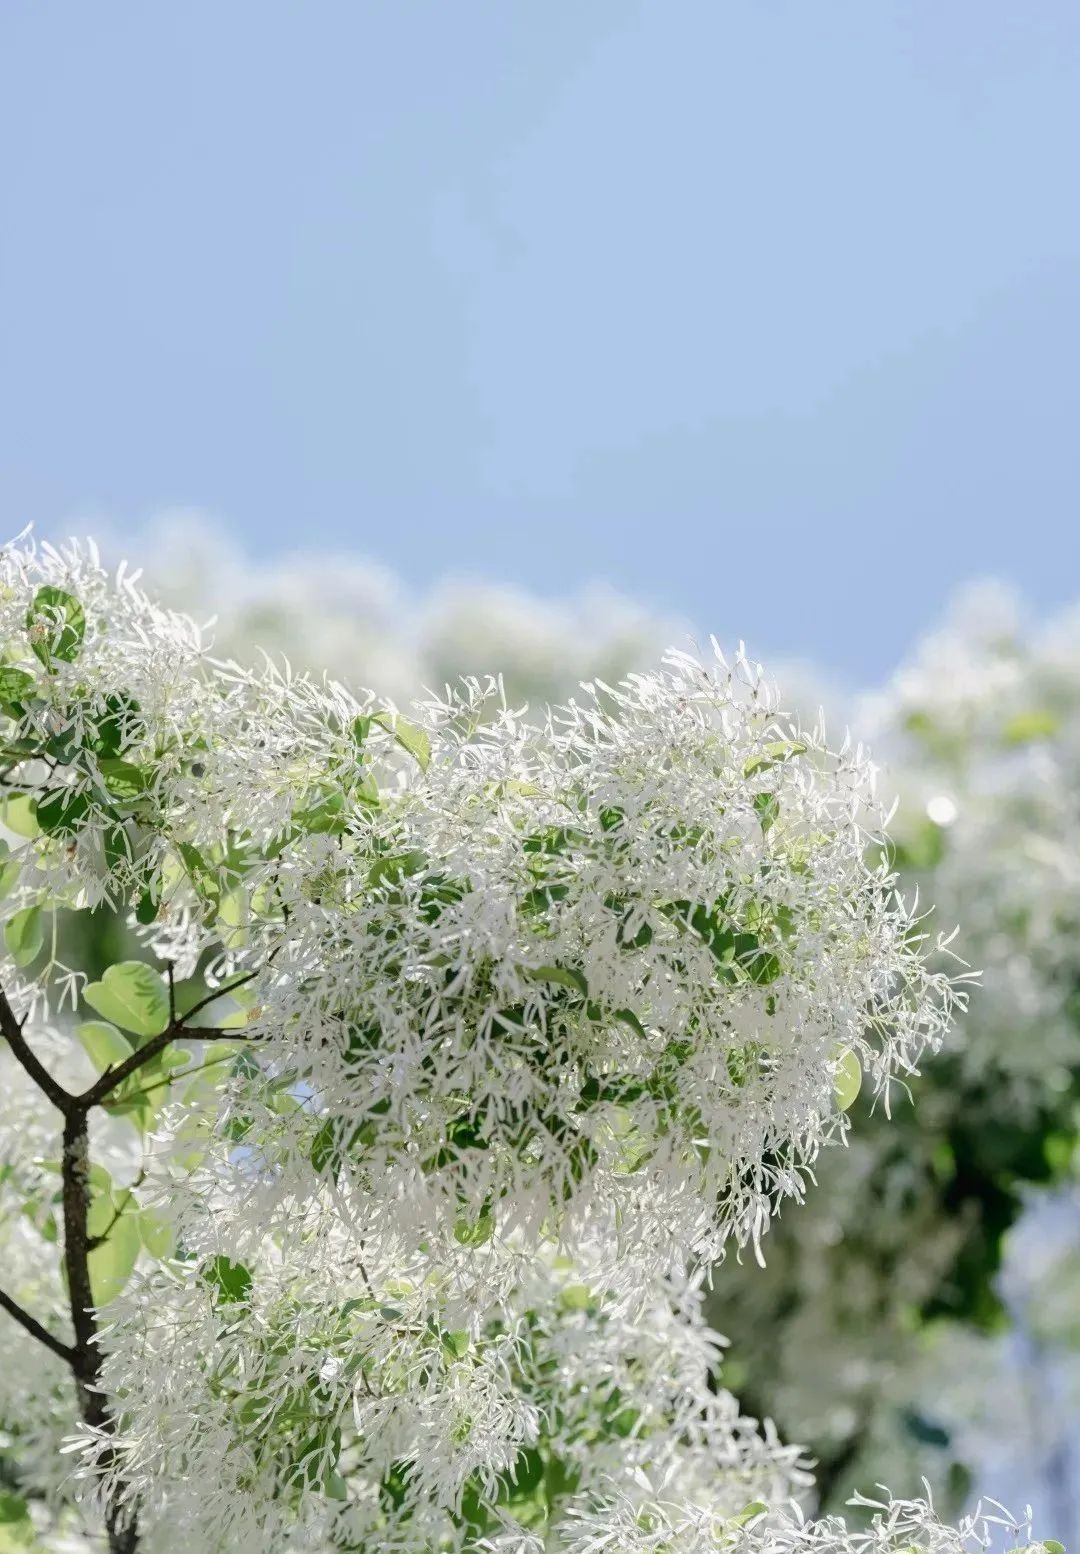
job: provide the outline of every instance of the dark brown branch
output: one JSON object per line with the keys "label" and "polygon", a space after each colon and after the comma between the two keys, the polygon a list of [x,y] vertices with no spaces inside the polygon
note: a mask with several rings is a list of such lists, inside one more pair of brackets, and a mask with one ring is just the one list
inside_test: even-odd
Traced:
{"label": "dark brown branch", "polygon": [[56,1081],[36,1056],[23,1035],[23,1023],[17,1019],[4,991],[0,988],[0,1032],[7,1041],[14,1055],[26,1072],[52,1103],[66,1116],[76,1103],[76,1099]]}
{"label": "dark brown branch", "polygon": [[[75,1103],[65,1118],[62,1155],[62,1195],[64,1226],[64,1257],[75,1343],[69,1360],[77,1388],[80,1412],[85,1423],[105,1438],[114,1434],[115,1424],[101,1385],[101,1359],[88,1258],[93,1243],[88,1233],[90,1195],[87,1108]],[[122,1494],[114,1488],[105,1505],[105,1518],[110,1554],[135,1554],[138,1542],[137,1523],[133,1512],[124,1507]],[[116,1459],[113,1447],[106,1441],[96,1458],[99,1472],[107,1473]]]}
{"label": "dark brown branch", "polygon": [[87,1109],[100,1103],[129,1077],[148,1064],[176,1039],[208,1041],[242,1041],[250,1039],[252,1033],[241,1030],[230,1030],[219,1028],[187,1028],[182,1022],[175,1026],[171,1025],[147,1042],[119,1065],[106,1069],[88,1089],[72,1099],[78,1106]]}
{"label": "dark brown branch", "polygon": [[74,1351],[51,1333],[0,1287],[0,1306],[29,1333],[58,1357],[70,1365],[73,1363]]}

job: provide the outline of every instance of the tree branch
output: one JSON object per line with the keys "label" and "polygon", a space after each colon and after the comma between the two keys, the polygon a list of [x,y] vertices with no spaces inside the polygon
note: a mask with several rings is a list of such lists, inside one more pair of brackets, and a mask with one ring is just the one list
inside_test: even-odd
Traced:
{"label": "tree branch", "polygon": [[[101,1385],[101,1358],[88,1257],[93,1244],[88,1232],[90,1197],[87,1109],[76,1101],[65,1118],[62,1155],[62,1194],[64,1225],[64,1261],[66,1269],[72,1322],[76,1341],[69,1359],[78,1390],[80,1412],[87,1425],[106,1438],[114,1434],[115,1424]],[[139,1542],[135,1513],[124,1507],[122,1485],[114,1485],[105,1502],[105,1518],[110,1554],[134,1554]],[[105,1440],[95,1463],[99,1472],[107,1473],[115,1461],[114,1447]]]}
{"label": "tree branch", "polygon": [[30,1334],[62,1360],[71,1366],[74,1358],[74,1351],[51,1333],[6,1292],[0,1287],[0,1306]]}
{"label": "tree branch", "polygon": [[249,1039],[251,1034],[242,1030],[228,1030],[220,1028],[187,1028],[182,1022],[175,1026],[169,1026],[117,1066],[106,1069],[92,1085],[72,1100],[81,1108],[89,1108],[100,1103],[129,1077],[151,1062],[174,1040],[183,1039],[206,1041],[243,1041]]}
{"label": "tree branch", "polygon": [[77,1100],[56,1081],[36,1056],[23,1035],[23,1024],[17,1019],[4,991],[0,988],[0,1032],[7,1041],[15,1057],[30,1077],[57,1109],[66,1116],[75,1104]]}
{"label": "tree branch", "polygon": [[[179,1018],[173,1012],[166,1028],[117,1066],[106,1069],[86,1091],[71,1099],[73,1104],[85,1109],[99,1104],[129,1077],[154,1059],[174,1040],[185,1039],[211,1042],[251,1040],[252,1033],[241,1029],[230,1030],[219,1027],[189,1027],[188,1021],[218,999],[229,994],[250,981],[259,973],[255,970],[244,974],[208,994],[198,1001]],[[170,1010],[176,1010],[170,969]]]}

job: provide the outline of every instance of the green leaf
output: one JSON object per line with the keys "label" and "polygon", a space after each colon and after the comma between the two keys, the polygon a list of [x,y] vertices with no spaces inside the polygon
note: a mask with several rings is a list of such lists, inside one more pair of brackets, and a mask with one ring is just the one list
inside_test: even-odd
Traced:
{"label": "green leaf", "polygon": [[862,1069],[858,1056],[853,1049],[845,1049],[838,1058],[833,1081],[835,1100],[840,1111],[847,1111],[859,1095],[862,1083]]}
{"label": "green leaf", "polygon": [[124,1035],[113,1024],[103,1021],[89,1021],[79,1025],[75,1033],[94,1066],[101,1074],[110,1067],[117,1066],[133,1054],[134,1048]]}
{"label": "green leaf", "polygon": [[582,1311],[587,1310],[593,1302],[593,1296],[588,1286],[581,1284],[572,1284],[563,1288],[559,1295],[559,1303],[562,1308],[569,1311]]}
{"label": "green leaf", "polygon": [[327,1119],[319,1129],[313,1142],[309,1157],[313,1168],[320,1175],[330,1169],[336,1175],[341,1166],[340,1125],[333,1119]]}
{"label": "green leaf", "polygon": [[378,785],[372,772],[368,771],[363,774],[361,779],[352,790],[352,795],[355,801],[366,807],[376,809],[380,807],[380,795]]}
{"label": "green leaf", "polygon": [[761,828],[763,835],[770,830],[778,817],[780,807],[777,794],[769,792],[755,794],[753,801],[754,808],[758,815]]}
{"label": "green leaf", "polygon": [[79,748],[77,732],[73,725],[68,725],[53,733],[46,739],[43,748],[45,754],[54,761],[62,765],[70,765],[75,759]]}
{"label": "green leaf", "polygon": [[[104,1166],[96,1162],[91,1162],[88,1173],[88,1179],[91,1185],[103,1193],[110,1193],[112,1186],[112,1179],[110,1174]],[[61,1160],[39,1159],[34,1162],[39,1168],[59,1177],[63,1175],[63,1166]]]}
{"label": "green leaf", "polygon": [[233,951],[240,949],[247,941],[247,930],[249,919],[249,892],[242,887],[221,896],[216,922],[221,932],[221,941],[224,948]]}
{"label": "green leaf", "polygon": [[476,1222],[471,1222],[463,1218],[458,1220],[455,1225],[454,1235],[459,1244],[470,1246],[480,1246],[492,1239],[495,1227],[494,1217],[490,1209],[485,1206]]}
{"label": "green leaf", "polygon": [[414,850],[378,858],[369,869],[369,881],[374,885],[385,883],[395,884],[405,877],[414,875],[426,866],[427,855],[421,851]]}
{"label": "green leaf", "polygon": [[737,1088],[741,1088],[756,1074],[760,1072],[760,1062],[763,1051],[762,1045],[754,1040],[743,1045],[729,1049],[725,1056],[725,1063],[728,1074],[732,1082]]}
{"label": "green leaf", "polygon": [[245,1266],[223,1255],[219,1255],[212,1259],[201,1271],[204,1281],[217,1291],[220,1300],[224,1303],[234,1303],[246,1300],[252,1287],[252,1275]]}
{"label": "green leaf", "polygon": [[720,904],[716,905],[711,911],[703,905],[684,900],[676,901],[661,905],[660,910],[681,929],[693,931],[705,944],[721,967],[728,970],[730,979],[733,974],[732,967],[736,954],[736,935],[727,920],[720,917]]}
{"label": "green leaf", "polygon": [[340,834],[345,828],[345,810],[343,794],[334,790],[324,790],[315,796],[317,801],[293,813],[293,824],[304,834]]}
{"label": "green leaf", "polygon": [[26,1501],[19,1495],[6,1491],[0,1491],[0,1523],[7,1524],[21,1521],[28,1518],[28,1509]]}
{"label": "green leaf", "polygon": [[120,1293],[133,1269],[141,1248],[141,1242],[135,1213],[124,1212],[126,1206],[135,1209],[135,1200],[129,1192],[101,1196],[95,1201],[87,1222],[90,1235],[106,1235],[104,1242],[88,1252],[87,1261],[94,1304],[100,1307],[108,1304]]}
{"label": "green leaf", "polygon": [[20,836],[31,839],[41,834],[36,818],[36,801],[28,795],[18,794],[4,798],[0,803],[0,821],[7,829]]}
{"label": "green leaf", "polygon": [[417,761],[422,771],[426,771],[430,762],[431,752],[429,737],[424,730],[410,723],[393,713],[383,711],[374,713],[371,720],[392,733],[398,745]]}
{"label": "green leaf", "polygon": [[532,981],[556,983],[571,989],[586,997],[588,996],[588,984],[584,975],[575,969],[556,966],[542,966],[537,968],[529,969],[527,973]]}
{"label": "green leaf", "polygon": [[8,704],[25,700],[36,687],[36,678],[31,674],[15,666],[6,664],[0,666],[0,703]]}
{"label": "green leaf", "polygon": [[495,799],[513,797],[530,798],[543,796],[543,789],[535,783],[514,779],[503,779],[485,784],[485,792]]}
{"label": "green leaf", "polygon": [[43,932],[41,922],[42,910],[38,905],[21,909],[6,923],[4,933],[7,950],[18,967],[25,968],[35,960],[43,947]]}
{"label": "green leaf", "polygon": [[1006,745],[1019,745],[1039,739],[1052,737],[1058,730],[1061,724],[1060,716],[1050,708],[1037,708],[1016,714],[1006,723],[1003,735]]}
{"label": "green leaf", "polygon": [[622,1409],[605,1421],[613,1435],[624,1439],[630,1436],[636,1428],[641,1418],[640,1412],[631,1406]]}
{"label": "green leaf", "polygon": [[106,968],[101,981],[88,985],[84,992],[85,1001],[107,1020],[127,1031],[143,1037],[151,1037],[163,1031],[169,1020],[169,1002],[166,984],[159,974],[143,962],[125,961]]}
{"label": "green leaf", "polygon": [[26,625],[33,652],[47,668],[54,659],[72,663],[77,656],[85,636],[86,622],[84,610],[78,599],[64,590],[47,584],[38,589],[26,618]]}
{"label": "green leaf", "polygon": [[70,834],[79,829],[90,811],[90,799],[86,793],[69,786],[49,791],[38,799],[36,809],[36,821],[42,832],[49,835],[58,834]]}
{"label": "green leaf", "polygon": [[744,764],[743,775],[747,777],[806,753],[808,747],[805,743],[798,741],[781,740],[767,744],[763,751],[752,757]]}
{"label": "green leaf", "polygon": [[782,973],[782,966],[777,956],[773,952],[756,949],[739,959],[749,978],[755,985],[766,986],[777,980]]}
{"label": "green leaf", "polygon": [[1047,1540],[1042,1540],[1042,1546],[1047,1554],[1066,1554],[1065,1545],[1057,1540],[1049,1539]]}
{"label": "green leaf", "polygon": [[738,1526],[744,1526],[767,1511],[768,1507],[764,1502],[754,1501],[747,1505],[731,1519]]}
{"label": "green leaf", "polygon": [[631,1009],[620,1009],[615,1011],[615,1018],[627,1025],[643,1040],[647,1040],[647,1033],[637,1015]]}
{"label": "green leaf", "polygon": [[21,872],[21,862],[20,858],[11,854],[11,850],[6,840],[0,838],[0,899],[8,895],[17,883]]}
{"label": "green leaf", "polygon": [[98,722],[91,741],[92,747],[100,757],[118,756],[122,748],[140,737],[145,727],[142,719],[138,717],[139,704],[126,693],[110,694],[104,698],[106,713]]}
{"label": "green leaf", "polygon": [[158,1211],[150,1209],[142,1209],[135,1216],[142,1245],[151,1256],[159,1260],[169,1257],[174,1247],[174,1235],[172,1227],[168,1220]]}
{"label": "green leaf", "polygon": [[121,800],[132,800],[141,796],[153,784],[154,774],[153,769],[140,766],[115,756],[100,756],[98,762],[99,769],[110,794]]}
{"label": "green leaf", "polygon": [[452,1358],[460,1358],[467,1352],[470,1346],[470,1340],[468,1332],[463,1330],[455,1330],[451,1331],[442,1331],[441,1340],[444,1348]]}
{"label": "green leaf", "polygon": [[121,825],[114,825],[106,828],[103,834],[103,847],[106,865],[109,870],[113,871],[132,861],[133,850],[125,828]]}
{"label": "green leaf", "polygon": [[534,1447],[527,1447],[520,1451],[509,1471],[502,1480],[502,1487],[497,1497],[498,1501],[512,1503],[529,1498],[542,1482],[545,1469],[543,1457]]}

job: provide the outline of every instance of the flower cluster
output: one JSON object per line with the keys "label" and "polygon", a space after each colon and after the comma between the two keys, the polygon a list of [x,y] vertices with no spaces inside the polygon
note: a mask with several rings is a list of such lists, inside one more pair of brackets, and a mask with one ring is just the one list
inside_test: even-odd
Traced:
{"label": "flower cluster", "polygon": [[921,943],[887,873],[864,862],[877,817],[861,752],[837,754],[778,720],[767,689],[753,670],[673,660],[665,673],[603,688],[532,730],[509,713],[479,718],[479,693],[423,709],[425,769],[397,788],[346,796],[340,815],[274,865],[275,903],[287,928],[253,985],[271,1063],[298,1066],[311,1088],[309,1157],[321,1168],[350,1175],[367,1203],[430,1221],[433,1202],[471,1226],[531,1227],[595,1215],[596,1199],[670,1227],[669,1243],[716,1254],[729,1234],[756,1239],[779,1198],[802,1192],[801,1169],[842,1125],[836,1081],[860,1063],[879,1091],[939,1036],[955,994],[948,977],[926,972]]}
{"label": "flower cluster", "polygon": [[717,1347],[701,1322],[697,1294],[681,1280],[659,1282],[632,1300],[612,1298],[592,1283],[593,1265],[504,1250],[500,1297],[491,1298],[490,1253],[459,1249],[456,1259],[419,1253],[402,1260],[399,1249],[366,1240],[362,1253],[337,1230],[307,1236],[299,1228],[286,1247],[274,1241],[241,1265],[219,1254],[200,1259],[197,1279],[166,1268],[137,1281],[111,1308],[105,1383],[125,1404],[113,1470],[123,1494],[136,1500],[155,1549],[260,1550],[301,1534],[311,1545],[399,1550],[468,1548],[549,1526],[556,1540],[566,1520],[612,1500],[632,1504],[656,1493],[707,1498],[718,1521],[737,1518],[756,1500],[786,1499],[806,1478],[795,1451],[739,1415],[731,1396],[707,1389]]}

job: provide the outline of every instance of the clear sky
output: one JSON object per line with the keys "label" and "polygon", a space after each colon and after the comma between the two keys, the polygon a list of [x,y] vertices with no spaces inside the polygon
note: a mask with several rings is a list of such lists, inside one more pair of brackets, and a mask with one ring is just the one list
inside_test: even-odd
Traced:
{"label": "clear sky", "polygon": [[0,501],[9,533],[30,519],[51,534],[106,516],[133,540],[151,512],[180,504],[211,511],[252,549],[342,548],[376,556],[421,586],[447,572],[514,580],[545,594],[601,579],[763,654],[803,654],[860,681],[886,670],[960,579],[991,572],[1017,581],[1040,608],[1080,595],[1077,495],[1080,488],[1080,7],[1072,0],[568,0],[111,3],[4,0],[0,18]]}

